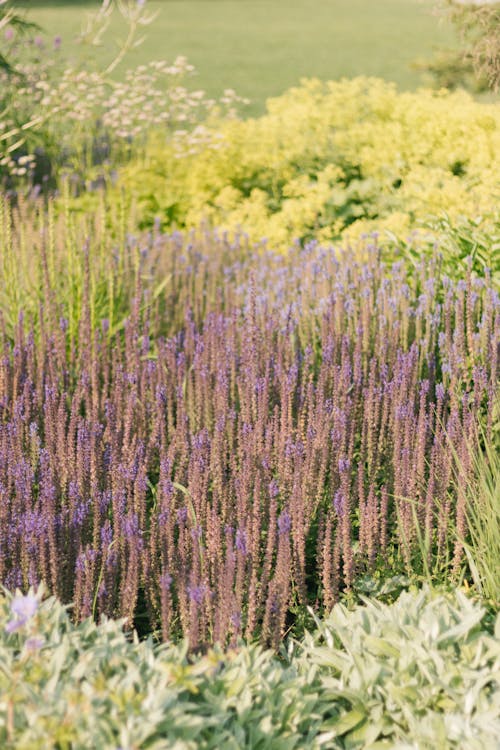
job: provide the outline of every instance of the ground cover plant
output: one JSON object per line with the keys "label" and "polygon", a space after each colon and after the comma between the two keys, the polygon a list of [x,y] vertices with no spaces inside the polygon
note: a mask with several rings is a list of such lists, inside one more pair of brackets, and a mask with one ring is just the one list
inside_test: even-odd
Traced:
{"label": "ground cover plant", "polygon": [[446,595],[426,591],[403,595],[391,606],[369,603],[350,612],[339,605],[301,642],[294,644],[277,659],[273,653],[252,645],[226,651],[210,650],[205,656],[189,658],[186,644],[155,646],[151,642],[126,639],[119,622],[107,621],[98,626],[89,619],[75,627],[60,604],[52,598],[40,603],[40,593],[2,597],[0,606],[0,739],[6,750],[97,747],[108,750],[119,747],[189,750],[197,748],[262,748],[268,750],[302,748],[382,748],[463,750],[495,750],[500,729],[500,675],[499,617],[492,626],[487,623],[484,610],[459,592]]}
{"label": "ground cover plant", "polygon": [[213,641],[225,643],[240,634],[276,645],[308,604],[327,610],[356,579],[386,566],[408,573],[422,570],[419,533],[430,541],[428,565],[439,564],[456,576],[462,565],[462,538],[467,530],[466,485],[479,422],[492,438],[498,374],[499,300],[488,274],[454,282],[441,273],[438,258],[414,268],[401,263],[385,266],[373,239],[367,242],[365,262],[355,262],[349,250],[296,245],[285,257],[207,232],[189,239],[152,232],[119,249],[114,262],[118,288],[129,273],[129,315],[117,325],[94,310],[90,270],[94,261],[88,245],[79,252],[83,268],[78,316],[68,319],[51,279],[58,279],[55,268],[46,267],[43,310],[4,329],[2,369],[2,425],[0,429],[2,486],[0,576],[9,588],[46,583],[64,602],[75,601],[75,618],[103,614],[141,619],[144,630],[159,630],[164,638],[187,635],[193,647]]}

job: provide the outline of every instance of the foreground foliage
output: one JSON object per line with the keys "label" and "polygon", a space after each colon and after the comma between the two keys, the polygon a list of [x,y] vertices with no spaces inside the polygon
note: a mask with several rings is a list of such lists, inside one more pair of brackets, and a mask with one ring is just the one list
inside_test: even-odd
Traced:
{"label": "foreground foliage", "polygon": [[222,747],[232,750],[256,748],[271,750],[300,748],[432,750],[495,750],[500,730],[500,616],[495,623],[495,636],[485,628],[484,610],[460,593],[441,595],[428,591],[403,595],[391,607],[373,602],[350,611],[337,604],[330,616],[300,643],[290,644],[280,659],[256,646],[240,644],[226,653],[216,650],[199,657],[188,656],[187,644],[157,646],[125,637],[120,622],[106,621],[97,627],[91,620],[72,626],[65,609],[52,598],[39,604],[40,595],[6,596],[0,601],[0,740],[4,750],[66,750],[136,748],[163,750],[190,750]]}

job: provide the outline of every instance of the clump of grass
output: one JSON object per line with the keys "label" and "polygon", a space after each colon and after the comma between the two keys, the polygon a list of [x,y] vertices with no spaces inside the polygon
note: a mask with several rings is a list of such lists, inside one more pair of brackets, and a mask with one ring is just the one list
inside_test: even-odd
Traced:
{"label": "clump of grass", "polygon": [[473,451],[472,466],[473,470],[465,487],[468,501],[467,510],[467,535],[459,538],[459,544],[463,545],[469,570],[475,587],[479,594],[496,607],[500,606],[500,457],[499,442],[493,434],[493,438],[484,440],[483,448]]}

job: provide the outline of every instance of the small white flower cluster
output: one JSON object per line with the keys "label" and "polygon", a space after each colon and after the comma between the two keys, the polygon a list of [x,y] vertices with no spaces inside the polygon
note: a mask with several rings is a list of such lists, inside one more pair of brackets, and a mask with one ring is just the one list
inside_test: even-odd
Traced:
{"label": "small white flower cluster", "polygon": [[124,153],[120,141],[129,148],[143,143],[151,129],[163,129],[172,137],[179,156],[198,150],[201,146],[220,147],[220,139],[200,123],[222,117],[235,117],[237,105],[248,103],[229,88],[219,100],[208,98],[202,90],[190,90],[183,85],[184,79],[195,72],[184,56],[178,56],[172,64],[163,61],[152,62],[127,72],[123,81],[113,81],[99,73],[66,68],[53,83],[48,71],[37,72],[28,67],[23,71],[24,77],[11,104],[12,113],[8,120],[0,124],[0,167],[6,169],[11,175],[21,177],[30,173],[36,163],[35,156],[28,154],[15,159],[16,148],[24,142],[29,131],[43,130],[46,139],[57,146],[59,153],[74,154],[81,162],[83,154],[91,154],[97,138],[105,137],[115,152]]}
{"label": "small white flower cluster", "polygon": [[184,129],[180,129],[173,132],[172,140],[176,158],[181,158],[187,156],[194,155],[199,152],[208,148],[215,150],[221,149],[223,144],[223,135],[201,124],[194,127],[191,131]]}
{"label": "small white flower cluster", "polygon": [[[39,108],[41,102],[51,88],[51,80],[55,78],[59,62],[56,54],[44,54],[43,47],[38,42],[38,37],[34,40],[23,40],[23,44],[13,33],[12,38],[11,53],[17,62],[14,75],[10,75],[5,71],[0,71],[0,178],[4,176],[24,178],[33,172],[36,162],[35,155],[29,152],[30,134],[42,124]],[[8,42],[11,38],[7,33],[13,29],[9,26],[4,34]],[[61,41],[57,38],[58,42],[53,48],[58,51]]]}

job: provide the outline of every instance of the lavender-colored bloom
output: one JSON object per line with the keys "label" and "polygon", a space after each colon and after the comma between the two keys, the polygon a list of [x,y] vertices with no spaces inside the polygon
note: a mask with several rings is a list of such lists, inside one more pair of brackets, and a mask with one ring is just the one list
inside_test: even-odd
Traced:
{"label": "lavender-colored bloom", "polygon": [[284,510],[279,516],[277,521],[278,529],[280,535],[285,535],[289,534],[292,526],[291,518],[287,510]]}
{"label": "lavender-colored bloom", "polygon": [[104,526],[101,529],[100,536],[101,540],[101,544],[105,547],[109,548],[112,542],[113,538],[113,530],[109,522],[110,521],[106,521]]}
{"label": "lavender-colored bloom", "polygon": [[246,532],[240,529],[239,528],[236,532],[235,543],[235,548],[244,555],[248,554],[247,553],[247,541]]}
{"label": "lavender-colored bloom", "polygon": [[86,501],[82,501],[77,504],[72,515],[72,523],[76,528],[81,527],[84,523],[89,513],[90,505],[90,501],[88,500]]}
{"label": "lavender-colored bloom", "polygon": [[36,653],[45,645],[45,641],[43,637],[34,635],[27,638],[24,644],[25,650],[29,653]]}
{"label": "lavender-colored bloom", "polygon": [[199,605],[202,603],[206,593],[206,587],[202,585],[198,586],[188,586],[188,595],[191,601]]}
{"label": "lavender-colored bloom", "polygon": [[280,489],[279,491],[279,486],[276,480],[272,479],[269,484],[269,494],[271,498],[275,498],[279,495]]}
{"label": "lavender-colored bloom", "polygon": [[157,402],[163,406],[166,405],[167,401],[167,389],[163,386],[158,386],[156,390],[156,396]]}
{"label": "lavender-colored bloom", "polygon": [[75,565],[75,569],[77,573],[83,573],[85,572],[86,564],[86,556],[84,552],[81,552],[77,557]]}
{"label": "lavender-colored bloom", "polygon": [[230,620],[231,624],[235,631],[240,631],[242,624],[242,616],[241,612],[236,612],[231,615]]}
{"label": "lavender-colored bloom", "polygon": [[16,595],[11,602],[11,613],[14,615],[14,619],[8,622],[5,628],[8,633],[12,633],[23,627],[36,614],[39,603],[37,598],[31,594],[24,595]]}
{"label": "lavender-colored bloom", "polygon": [[139,524],[139,520],[137,514],[133,513],[126,516],[123,522],[123,531],[126,538],[131,539],[135,539],[141,535],[141,530]]}
{"label": "lavender-colored bloom", "polygon": [[333,503],[335,511],[338,517],[340,517],[343,515],[345,506],[345,499],[340,489],[335,493]]}
{"label": "lavender-colored bloom", "polygon": [[37,598],[30,594],[24,596],[20,595],[15,596],[11,603],[11,611],[17,618],[27,620],[34,616],[38,608],[39,603]]}
{"label": "lavender-colored bloom", "polygon": [[340,458],[338,462],[338,467],[341,474],[348,472],[350,468],[350,460],[347,458]]}
{"label": "lavender-colored bloom", "polygon": [[444,383],[437,383],[435,387],[436,397],[438,401],[442,401],[444,399],[445,393],[445,388],[443,384]]}
{"label": "lavender-colored bloom", "polygon": [[160,577],[160,584],[162,589],[166,591],[170,590],[173,580],[172,576],[168,573],[163,573]]}
{"label": "lavender-colored bloom", "polygon": [[53,46],[56,51],[60,49],[62,41],[62,40],[61,36],[57,35],[54,39],[53,42]]}

